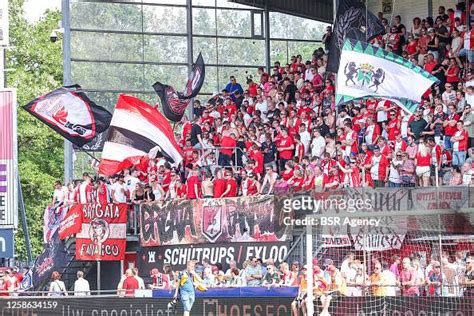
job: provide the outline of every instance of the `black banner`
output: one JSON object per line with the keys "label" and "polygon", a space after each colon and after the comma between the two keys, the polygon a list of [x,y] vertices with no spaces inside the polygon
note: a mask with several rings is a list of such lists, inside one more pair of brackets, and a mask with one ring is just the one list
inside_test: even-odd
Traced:
{"label": "black banner", "polygon": [[199,92],[205,79],[205,66],[203,58],[200,52],[196,61],[193,65],[193,68],[188,77],[186,84],[184,93],[176,92],[174,87],[158,82],[157,82],[152,86],[160,98],[162,103],[163,114],[170,120],[174,122],[179,122],[183,116],[186,109],[192,98],[194,98]]}
{"label": "black banner", "polygon": [[[57,298],[24,298],[4,299],[0,300],[0,310],[4,316],[30,315],[43,316],[49,316],[90,315],[94,316],[107,315],[121,315],[125,316],[146,315],[159,315],[170,316],[183,314],[182,304],[178,303],[177,311],[170,310],[167,306],[170,299],[152,298],[134,298],[100,297],[89,296],[81,298],[63,297]],[[443,315],[470,316],[474,308],[474,298],[438,297],[334,297],[330,304],[329,313],[334,316],[365,315]],[[191,311],[191,315],[216,316],[287,316],[291,315],[291,303],[294,298],[286,297],[227,297],[223,298],[197,298]],[[320,311],[319,301],[315,301],[315,311]]]}
{"label": "black banner", "polygon": [[77,150],[81,149],[88,152],[102,152],[105,142],[107,137],[108,129],[102,133],[98,133],[90,142],[86,144],[81,147],[79,147],[75,145],[72,147],[76,150]]}
{"label": "black banner", "polygon": [[284,218],[290,216],[281,212],[282,208],[275,204],[273,196],[263,196],[261,197],[244,197],[234,198],[170,201],[161,206],[157,203],[143,204],[140,210],[140,217],[141,233],[140,244],[144,247],[183,244],[229,243],[232,242],[271,242],[284,241],[291,237],[291,225],[284,224]]}
{"label": "black banner", "polygon": [[327,70],[334,73],[338,72],[340,56],[344,40],[347,38],[368,42],[373,38],[385,31],[385,29],[383,25],[374,14],[367,10],[363,2],[356,0],[341,0],[338,6],[335,23],[333,27],[333,32],[329,46],[329,52]]}
{"label": "black banner", "polygon": [[59,239],[58,232],[56,232],[53,236],[50,242],[48,243],[43,252],[35,261],[33,269],[33,284],[36,290],[43,290],[39,288],[37,288],[42,286],[46,280],[50,279],[53,271],[61,271],[66,266],[68,258],[67,257],[67,251],[64,242]]}
{"label": "black banner", "polygon": [[197,259],[200,263],[204,259],[208,259],[212,265],[219,263],[227,265],[231,260],[236,261],[238,267],[242,267],[244,262],[254,256],[259,258],[265,261],[272,258],[276,265],[284,261],[290,249],[290,242],[277,242],[275,243],[236,243],[193,245],[166,246],[154,247],[144,247],[139,250],[137,258],[138,262],[138,267],[142,274],[147,275],[152,268],[157,268],[163,271],[163,265],[170,264],[174,270],[181,270],[186,268],[186,262],[192,259]]}
{"label": "black banner", "polygon": [[57,89],[28,103],[23,108],[38,119],[77,146],[80,147],[90,142],[95,138],[97,134],[105,131],[109,127],[112,116],[107,110],[97,105],[86,96],[81,90],[80,85],[74,85]]}

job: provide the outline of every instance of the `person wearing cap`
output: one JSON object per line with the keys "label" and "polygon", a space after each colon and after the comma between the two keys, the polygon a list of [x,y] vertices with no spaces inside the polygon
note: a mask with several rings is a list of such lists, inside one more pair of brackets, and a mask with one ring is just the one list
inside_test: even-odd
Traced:
{"label": "person wearing cap", "polygon": [[77,271],[77,279],[74,284],[74,296],[87,296],[91,295],[90,290],[89,282],[85,279],[84,280],[84,275],[83,271]]}

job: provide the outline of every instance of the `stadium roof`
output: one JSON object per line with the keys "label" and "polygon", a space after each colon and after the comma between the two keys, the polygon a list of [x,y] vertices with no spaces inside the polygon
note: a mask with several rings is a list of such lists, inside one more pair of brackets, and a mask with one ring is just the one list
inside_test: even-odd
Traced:
{"label": "stadium roof", "polygon": [[333,19],[333,0],[261,0],[229,0],[232,2],[256,7],[264,9],[267,4],[269,10],[301,17],[325,22],[332,23]]}

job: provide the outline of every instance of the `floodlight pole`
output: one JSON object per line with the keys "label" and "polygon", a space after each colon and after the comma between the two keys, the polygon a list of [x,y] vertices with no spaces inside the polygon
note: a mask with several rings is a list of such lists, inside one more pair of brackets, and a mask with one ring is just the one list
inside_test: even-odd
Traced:
{"label": "floodlight pole", "polygon": [[[71,40],[70,25],[70,5],[69,0],[62,0],[61,6],[62,8],[62,26],[64,30],[62,41],[63,63],[63,85],[67,86],[72,84],[71,75],[71,51],[70,44]],[[73,150],[72,143],[65,139],[64,142],[64,181],[66,185],[69,182],[73,179]]]}

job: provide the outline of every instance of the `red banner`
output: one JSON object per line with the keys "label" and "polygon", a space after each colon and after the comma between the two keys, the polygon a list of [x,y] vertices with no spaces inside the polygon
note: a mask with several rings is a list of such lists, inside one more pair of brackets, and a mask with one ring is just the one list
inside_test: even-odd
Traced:
{"label": "red banner", "polygon": [[107,260],[111,261],[118,260],[124,260],[126,245],[126,226],[128,205],[124,204],[116,204],[98,205],[82,205],[83,216],[82,229],[76,236],[76,260]]}
{"label": "red banner", "polygon": [[72,235],[80,232],[82,228],[82,222],[83,216],[82,205],[75,204],[70,208],[65,217],[60,223],[58,232],[59,234],[59,238],[62,240]]}

